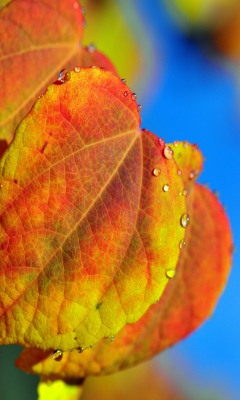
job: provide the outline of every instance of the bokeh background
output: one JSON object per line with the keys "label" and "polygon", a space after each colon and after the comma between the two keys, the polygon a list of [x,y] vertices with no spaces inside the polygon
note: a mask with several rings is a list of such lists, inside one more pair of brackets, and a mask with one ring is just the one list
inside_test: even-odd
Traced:
{"label": "bokeh background", "polygon": [[[142,125],[167,141],[184,140],[198,144],[206,159],[203,172],[199,180],[218,192],[225,207],[231,223],[236,250],[231,274],[228,283],[212,317],[199,329],[185,340],[144,365],[109,378],[96,378],[87,384],[85,399],[143,399],[240,400],[240,318],[239,314],[240,248],[240,104],[239,74],[240,70],[240,0],[234,0],[146,0],[87,0],[82,2],[86,9],[87,26],[84,40],[86,44],[94,42],[99,50],[103,50],[113,59],[121,77],[126,78],[130,88],[138,94],[138,101],[142,106]],[[20,350],[18,346],[0,347],[0,400],[37,399],[36,387],[39,378],[26,375],[12,366]],[[143,381],[149,392],[144,392]]]}

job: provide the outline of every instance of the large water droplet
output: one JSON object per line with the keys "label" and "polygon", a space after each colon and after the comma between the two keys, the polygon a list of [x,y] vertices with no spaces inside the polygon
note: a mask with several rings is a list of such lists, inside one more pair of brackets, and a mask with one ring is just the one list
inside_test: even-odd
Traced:
{"label": "large water droplet", "polygon": [[163,190],[164,192],[168,192],[170,187],[168,184],[166,184],[163,186]]}
{"label": "large water droplet", "polygon": [[166,272],[166,277],[170,279],[174,277],[176,272],[175,271],[174,269],[167,269]]}
{"label": "large water droplet", "polygon": [[76,73],[79,73],[81,69],[79,66],[76,66],[74,70],[75,70]]}
{"label": "large water droplet", "polygon": [[182,227],[185,228],[189,225],[190,221],[190,218],[188,214],[186,213],[184,213],[181,217],[180,222]]}
{"label": "large water droplet", "polygon": [[63,351],[59,349],[58,349],[54,351],[52,355],[52,357],[55,361],[60,362],[62,360],[63,356]]}
{"label": "large water droplet", "polygon": [[90,43],[88,47],[88,51],[91,53],[93,53],[94,52],[96,48],[94,44],[92,43]]}
{"label": "large water droplet", "polygon": [[133,100],[135,101],[137,98],[137,94],[136,93],[132,93],[132,97],[131,95],[132,99]]}
{"label": "large water droplet", "polygon": [[67,69],[63,69],[59,74],[58,80],[56,80],[60,83],[64,83],[68,81],[69,79],[70,81],[70,73]]}
{"label": "large water droplet", "polygon": [[156,177],[158,177],[160,175],[161,171],[162,170],[158,168],[154,168],[152,172],[152,174]]}
{"label": "large water droplet", "polygon": [[179,243],[179,247],[181,251],[186,245],[186,244],[185,240],[181,240]]}
{"label": "large water droplet", "polygon": [[163,153],[165,157],[165,158],[169,160],[173,158],[173,154],[174,154],[172,149],[168,146],[165,146],[163,152]]}

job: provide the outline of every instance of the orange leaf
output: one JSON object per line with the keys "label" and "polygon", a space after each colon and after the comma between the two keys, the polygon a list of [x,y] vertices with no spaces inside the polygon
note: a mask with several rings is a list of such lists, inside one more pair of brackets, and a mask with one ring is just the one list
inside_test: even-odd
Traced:
{"label": "orange leaf", "polygon": [[30,109],[34,101],[57,76],[60,70],[71,64],[79,52],[79,42],[82,36],[83,26],[83,18],[78,1],[70,0],[51,0],[51,2],[44,0],[14,0],[0,11],[0,34],[1,38],[0,59],[0,73],[1,77],[0,106],[1,111],[0,120],[0,138],[10,141],[17,125]]}
{"label": "orange leaf", "polygon": [[210,316],[222,291],[227,279],[231,262],[232,239],[227,217],[217,198],[206,187],[196,184],[187,198],[188,211],[191,217],[191,222],[186,231],[186,245],[182,249],[177,269],[177,274],[167,287],[159,302],[151,306],[139,321],[132,325],[125,326],[115,338],[114,342],[103,341],[90,350],[85,351],[81,356],[75,352],[65,354],[62,363],[56,363],[50,355],[34,349],[24,350],[17,362],[17,366],[26,371],[46,376],[53,380],[60,377],[67,380],[73,377],[80,377],[92,375],[108,374],[136,364],[149,358],[177,342],[189,334],[201,324],[204,320]]}
{"label": "orange leaf", "polygon": [[107,336],[115,335],[124,325],[136,322],[161,295],[175,268],[179,255],[179,243],[186,231],[180,224],[181,217],[186,211],[185,198],[178,196],[183,184],[177,173],[177,166],[167,147],[160,144],[156,136],[146,131],[141,132],[139,128],[140,119],[135,97],[124,83],[110,72],[98,68],[76,69],[62,76],[63,85],[60,80],[49,87],[45,95],[38,100],[31,111],[18,127],[14,140],[4,154],[0,164],[1,177],[0,204],[0,340],[2,344],[18,343],[26,347],[66,350],[89,347]]}

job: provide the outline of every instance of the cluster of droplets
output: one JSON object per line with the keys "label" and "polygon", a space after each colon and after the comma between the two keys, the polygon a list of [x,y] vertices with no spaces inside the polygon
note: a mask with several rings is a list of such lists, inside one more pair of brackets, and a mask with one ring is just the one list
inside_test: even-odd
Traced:
{"label": "cluster of droplets", "polygon": [[[131,95],[131,99],[134,101],[138,100],[137,99],[137,95],[136,93],[132,93]],[[139,104],[138,103],[137,108],[137,109],[139,113],[142,109],[142,106]],[[126,97],[130,94],[129,93],[126,89],[123,94],[125,98]],[[126,79],[122,78],[124,79],[121,79],[121,82],[124,84],[126,84]]]}

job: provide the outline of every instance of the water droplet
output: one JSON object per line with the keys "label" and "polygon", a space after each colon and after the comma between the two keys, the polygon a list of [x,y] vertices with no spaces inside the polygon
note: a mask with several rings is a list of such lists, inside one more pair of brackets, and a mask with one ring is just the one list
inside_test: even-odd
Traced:
{"label": "water droplet", "polygon": [[122,78],[124,79],[121,79],[121,82],[124,84],[126,84],[126,79]]}
{"label": "water droplet", "polygon": [[129,93],[130,92],[126,91],[124,93],[124,97],[127,97]]}
{"label": "water droplet", "polygon": [[142,110],[142,106],[139,104],[137,108],[138,111],[140,112]]}
{"label": "water droplet", "polygon": [[135,101],[137,98],[137,94],[136,93],[132,93],[132,97],[131,95],[132,99],[133,100]]}
{"label": "water droplet", "polygon": [[182,193],[183,196],[186,197],[188,193],[188,192],[185,188]]}
{"label": "water droplet", "polygon": [[181,251],[185,246],[186,244],[185,240],[181,240],[179,243],[179,247]]}
{"label": "water droplet", "polygon": [[182,175],[182,171],[179,169],[177,172],[177,173],[180,177]]}
{"label": "water droplet", "polygon": [[176,272],[175,271],[174,269],[170,269],[166,270],[166,277],[170,279],[174,277]]}
{"label": "water droplet", "polygon": [[111,335],[105,338],[105,339],[110,342],[110,343],[114,341],[115,338],[114,335]]}
{"label": "water droplet", "polygon": [[188,141],[184,141],[183,144],[185,148],[187,148],[189,144]]}
{"label": "water droplet", "polygon": [[179,141],[174,141],[174,143],[173,143],[175,147],[177,147],[179,143]]}
{"label": "water droplet", "polygon": [[59,349],[58,349],[54,351],[52,355],[52,357],[55,361],[60,362],[62,360],[63,356],[63,351]]}
{"label": "water droplet", "polygon": [[156,177],[158,177],[160,175],[161,171],[162,170],[158,168],[154,168],[152,172],[152,174]]}
{"label": "water droplet", "polygon": [[74,1],[73,7],[74,9],[78,9],[79,7],[79,5],[77,1],[75,3]]}
{"label": "water droplet", "polygon": [[163,187],[163,191],[165,192],[169,192],[168,191],[170,187],[168,184],[165,184]]}
{"label": "water droplet", "polygon": [[165,141],[161,138],[159,138],[158,141],[159,145],[163,147],[164,145],[165,147]]}
{"label": "water droplet", "polygon": [[63,69],[59,74],[58,80],[56,80],[60,83],[64,83],[67,82],[70,78],[70,73],[67,69]]}
{"label": "water droplet", "polygon": [[86,14],[86,10],[85,7],[82,6],[81,9],[82,14],[85,15]]}
{"label": "water droplet", "polygon": [[165,157],[165,158],[169,160],[173,158],[173,154],[174,154],[172,149],[168,146],[165,146],[163,152],[163,153]]}
{"label": "water droplet", "polygon": [[77,350],[78,353],[83,353],[84,349],[83,347],[78,347]]}
{"label": "water droplet", "polygon": [[96,48],[94,44],[92,42],[90,45],[89,43],[88,50],[91,54],[92,53],[94,52]]}
{"label": "water droplet", "polygon": [[188,214],[186,213],[184,213],[181,217],[180,222],[182,227],[185,228],[189,225],[190,221],[190,218]]}
{"label": "water droplet", "polygon": [[76,73],[79,73],[81,69],[79,66],[76,66],[74,70],[75,70]]}
{"label": "water droplet", "polygon": [[194,178],[195,174],[194,170],[193,172],[192,170],[189,175],[189,179],[192,180]]}

